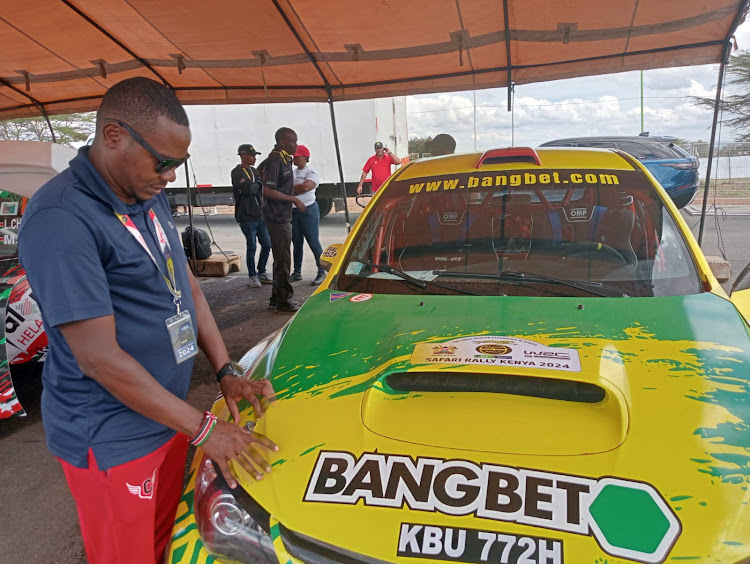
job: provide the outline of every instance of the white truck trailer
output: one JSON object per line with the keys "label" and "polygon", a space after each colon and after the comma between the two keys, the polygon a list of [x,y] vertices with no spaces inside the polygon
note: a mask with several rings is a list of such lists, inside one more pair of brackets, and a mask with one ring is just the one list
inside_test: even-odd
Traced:
{"label": "white truck trailer", "polygon": [[[189,182],[197,188],[191,194],[194,205],[233,205],[230,172],[239,162],[237,151],[239,144],[250,143],[263,154],[258,156],[258,165],[273,148],[275,131],[281,127],[291,127],[298,135],[299,143],[307,146],[311,152],[310,166],[320,174],[321,182],[316,193],[322,216],[328,215],[334,205],[344,206],[329,105],[322,103],[293,103],[285,104],[185,106],[191,123],[192,139],[190,147],[191,161]],[[403,158],[408,156],[408,140],[405,97],[338,102],[334,107],[346,192],[354,197],[363,166],[368,158],[374,154],[374,142],[381,141],[396,155]],[[173,209],[187,204],[185,169],[180,169],[176,181],[167,186],[167,194]]]}

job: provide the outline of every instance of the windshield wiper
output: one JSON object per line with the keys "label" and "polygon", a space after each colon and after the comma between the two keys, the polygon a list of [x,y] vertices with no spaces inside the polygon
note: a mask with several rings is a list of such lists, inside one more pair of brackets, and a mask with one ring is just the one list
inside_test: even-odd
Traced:
{"label": "windshield wiper", "polygon": [[458,288],[430,281],[427,281],[415,278],[403,271],[385,264],[379,264],[368,262],[364,262],[363,265],[372,268],[376,268],[389,274],[396,276],[402,280],[422,289],[425,289],[428,285],[468,295],[478,295],[478,294]]}
{"label": "windshield wiper", "polygon": [[629,297],[629,295],[618,290],[611,290],[603,287],[601,282],[597,282],[575,281],[560,279],[540,274],[531,273],[527,273],[519,271],[504,271],[498,274],[484,273],[446,272],[436,271],[435,274],[462,278],[467,277],[514,281],[515,282],[539,282],[557,284],[563,285],[574,288],[602,297]]}

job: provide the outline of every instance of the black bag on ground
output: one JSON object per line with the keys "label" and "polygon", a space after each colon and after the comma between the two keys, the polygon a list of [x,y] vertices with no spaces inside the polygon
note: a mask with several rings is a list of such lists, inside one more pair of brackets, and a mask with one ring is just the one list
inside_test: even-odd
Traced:
{"label": "black bag on ground", "polygon": [[194,228],[191,232],[191,227],[188,226],[182,233],[181,237],[185,253],[188,258],[192,258],[191,241],[191,234],[193,234],[195,241],[195,256],[197,260],[204,260],[208,258],[212,255],[211,242],[210,238],[207,232],[199,228]]}

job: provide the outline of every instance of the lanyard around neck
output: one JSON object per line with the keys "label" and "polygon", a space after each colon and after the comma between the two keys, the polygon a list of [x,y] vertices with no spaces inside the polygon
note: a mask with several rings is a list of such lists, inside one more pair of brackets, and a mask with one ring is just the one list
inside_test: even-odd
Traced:
{"label": "lanyard around neck", "polygon": [[282,149],[274,149],[273,153],[274,152],[278,152],[280,156],[285,164],[290,164],[293,159],[293,155],[289,154],[289,153]]}
{"label": "lanyard around neck", "polygon": [[143,236],[129,216],[115,212],[115,214],[126,229],[145,250],[161,274],[169,290],[173,297],[173,301],[177,308],[177,314],[180,315],[181,291],[177,289],[175,273],[170,244],[155,212],[150,208],[148,215],[153,225],[156,232],[160,250],[166,263],[169,276],[165,275],[160,265],[149,248]]}
{"label": "lanyard around neck", "polygon": [[247,168],[243,167],[242,168],[248,178],[251,182],[255,182],[255,175],[253,172],[252,177],[249,173]]}

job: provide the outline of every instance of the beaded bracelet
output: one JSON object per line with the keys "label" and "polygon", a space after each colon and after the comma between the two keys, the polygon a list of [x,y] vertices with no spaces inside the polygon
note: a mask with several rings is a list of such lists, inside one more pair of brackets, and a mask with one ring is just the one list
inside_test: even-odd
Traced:
{"label": "beaded bracelet", "polygon": [[197,434],[189,441],[191,445],[198,447],[203,445],[211,435],[217,423],[217,417],[208,411],[206,411],[204,420]]}

